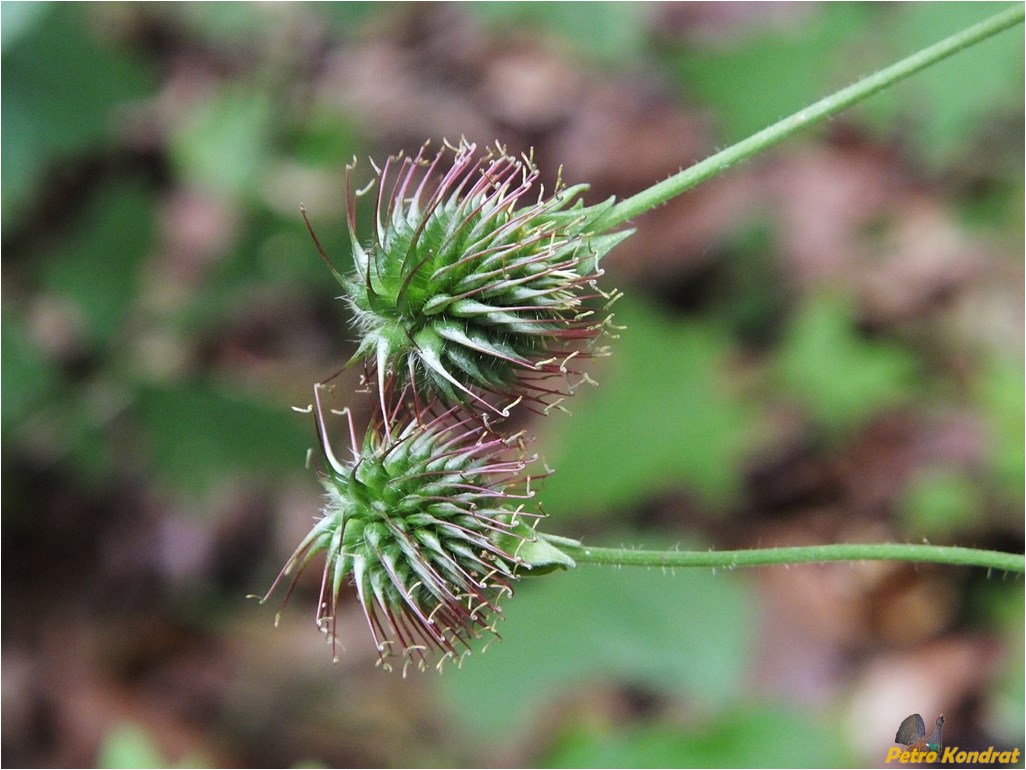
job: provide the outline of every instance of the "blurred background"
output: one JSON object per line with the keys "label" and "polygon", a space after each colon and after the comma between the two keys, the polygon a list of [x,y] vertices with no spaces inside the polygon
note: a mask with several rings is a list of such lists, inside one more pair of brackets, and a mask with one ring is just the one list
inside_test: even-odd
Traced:
{"label": "blurred background", "polygon": [[[3,763],[10,766],[881,766],[902,718],[946,714],[945,742],[967,748],[1024,746],[1023,579],[976,569],[873,563],[688,573],[589,567],[525,582],[507,604],[501,640],[442,676],[383,674],[352,596],[339,621],[345,651],[336,665],[313,622],[319,569],[309,571],[274,627],[276,596],[264,606],[246,596],[263,594],[320,509],[320,486],[303,461],[315,438],[309,417],[292,411],[353,352],[348,314],[298,214],[303,201],[321,240],[339,266],[351,265],[344,225],[343,167],[447,137],[533,150],[549,181],[590,182],[589,201],[627,196],[873,70],[1006,7],[1001,4],[494,3],[2,4]],[[526,425],[555,473],[541,491],[548,530],[599,545],[720,548],[839,542],[925,541],[1022,552],[1024,495],[1023,30],[1017,27],[639,218],[636,233],[606,259],[605,287],[624,290],[616,317],[626,328],[570,410]],[[356,388],[355,372],[337,379],[341,401]]]}

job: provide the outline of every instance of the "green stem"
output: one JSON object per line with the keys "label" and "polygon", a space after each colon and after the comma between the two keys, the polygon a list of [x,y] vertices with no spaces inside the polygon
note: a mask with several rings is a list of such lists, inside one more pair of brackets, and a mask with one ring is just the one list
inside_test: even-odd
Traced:
{"label": "green stem", "polygon": [[617,204],[596,221],[597,231],[610,229],[661,205],[733,165],[778,143],[799,131],[838,113],[901,80],[959,51],[1023,21],[1026,6],[1018,2],[1014,7],[961,31],[839,91],[653,186]]}
{"label": "green stem", "polygon": [[620,566],[737,568],[770,565],[866,560],[883,561],[927,562],[963,566],[974,566],[1010,572],[1026,573],[1026,557],[1019,554],[960,547],[913,544],[837,544],[741,550],[679,551],[652,551],[623,548],[592,548],[559,537],[558,548],[577,562]]}

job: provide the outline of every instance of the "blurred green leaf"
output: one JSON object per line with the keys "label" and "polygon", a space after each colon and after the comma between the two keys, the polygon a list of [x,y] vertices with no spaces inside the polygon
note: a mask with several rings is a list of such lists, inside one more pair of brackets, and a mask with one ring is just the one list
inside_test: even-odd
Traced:
{"label": "blurred green leaf", "polygon": [[913,477],[897,504],[909,536],[914,540],[925,536],[931,539],[946,538],[958,531],[963,530],[979,519],[984,503],[982,491],[961,469],[930,469]]}
{"label": "blurred green leaf", "polygon": [[315,443],[310,421],[286,407],[274,408],[225,393],[199,383],[175,387],[143,386],[139,392],[140,418],[145,428],[155,474],[167,488],[184,493],[203,494],[224,476],[243,475],[253,476],[275,472],[286,474],[304,473],[304,460],[307,449]]}
{"label": "blurred green leaf", "polygon": [[280,5],[258,3],[211,2],[207,3],[194,3],[172,4],[161,9],[168,14],[169,22],[178,26],[183,26],[212,46],[223,48],[227,46],[261,45],[265,37],[277,26],[282,24],[287,14]]}
{"label": "blurred green leaf", "polygon": [[459,674],[444,678],[445,692],[466,722],[482,730],[500,733],[523,721],[530,708],[578,683],[628,681],[680,697],[694,698],[707,705],[722,704],[737,693],[748,665],[752,639],[749,632],[754,610],[741,582],[736,577],[691,570],[671,574],[653,570],[604,568],[584,565],[566,573],[554,573],[523,585],[504,606],[505,618],[498,629],[503,639],[465,661]]}
{"label": "blurred green leaf", "polygon": [[715,312],[738,338],[755,347],[767,347],[776,342],[791,297],[785,280],[769,224],[759,219],[748,223],[740,223],[731,234],[724,261],[725,287],[717,301]]}
{"label": "blurred green leaf", "polygon": [[155,228],[155,194],[141,185],[123,184],[105,188],[91,201],[79,220],[79,228],[57,246],[53,255],[44,259],[43,281],[47,289],[72,301],[80,312],[91,340],[106,344],[113,338],[138,291],[139,266],[148,257]]}
{"label": "blurred green leaf", "polygon": [[889,342],[864,339],[855,329],[849,304],[837,297],[822,295],[809,298],[792,321],[778,354],[777,372],[783,387],[797,398],[822,427],[835,433],[853,428],[879,410],[905,402],[914,397],[917,378],[917,362],[909,350]]}
{"label": "blurred green leaf", "polygon": [[144,729],[134,723],[122,723],[108,732],[100,747],[96,766],[100,768],[161,768],[168,767],[169,763],[162,755]]}
{"label": "blurred green leaf", "polygon": [[837,728],[825,720],[778,707],[765,707],[755,710],[731,711],[700,732],[685,731],[658,725],[624,729],[611,733],[602,733],[592,728],[579,727],[562,736],[548,756],[540,763],[542,767],[646,768],[681,767],[744,767],[767,768],[834,767],[850,765],[853,761],[851,754],[836,742]]}
{"label": "blurred green leaf", "polygon": [[4,445],[9,446],[10,433],[16,425],[47,400],[57,384],[58,374],[51,361],[26,337],[24,328],[19,318],[5,311],[0,329],[0,374],[2,378],[2,428]]}
{"label": "blurred green leaf", "polygon": [[1026,407],[1024,403],[1026,384],[1022,362],[1012,357],[1004,358],[994,356],[981,367],[980,378],[975,389],[974,399],[982,409],[989,433],[988,459],[992,474],[1002,493],[1021,514],[1026,464]]}
{"label": "blurred green leaf", "polygon": [[271,124],[274,117],[273,103],[266,91],[236,84],[223,89],[189,115],[171,139],[171,155],[178,172],[187,180],[212,194],[251,201],[259,199],[259,186],[273,157]]}
{"label": "blurred green leaf", "polygon": [[[1005,32],[919,73],[912,79],[875,96],[859,111],[879,130],[917,136],[908,148],[935,167],[971,150],[974,140],[983,139],[975,133],[997,114],[1017,115],[1021,127],[1024,59],[1021,30]],[[872,33],[887,43],[888,51],[880,60],[897,59],[1004,10],[1009,4],[1001,2],[951,2],[947,3],[899,3],[877,9],[880,21]]]}
{"label": "blurred green leaf", "polygon": [[356,126],[339,118],[334,112],[325,110],[316,115],[312,115],[302,126],[293,146],[293,152],[297,160],[304,164],[329,168],[333,166],[341,169],[361,155],[365,147],[365,143]]}
{"label": "blurred green leaf", "polygon": [[116,470],[124,468],[118,451],[119,437],[111,429],[110,418],[113,410],[125,406],[119,400],[130,398],[129,394],[116,386],[114,392],[102,392],[109,389],[102,385],[91,392],[80,389],[68,389],[66,398],[53,400],[49,417],[51,426],[58,426],[54,434],[59,436],[62,467],[66,469],[84,488],[98,490],[111,479]]}
{"label": "blurred green leaf", "polygon": [[1001,631],[1003,642],[1002,660],[994,677],[995,686],[986,709],[988,727],[1010,744],[1022,746],[1023,726],[1026,721],[1026,655],[1024,651],[1024,608],[1026,604],[1023,585],[1021,581],[1014,585],[998,584],[988,580],[986,595],[975,594],[973,599],[982,603],[991,620]]}
{"label": "blurred green leaf", "polygon": [[727,502],[739,487],[738,464],[758,429],[758,414],[755,405],[731,385],[727,361],[733,347],[730,337],[712,324],[674,321],[639,300],[625,298],[616,304],[616,322],[627,326],[612,343],[613,354],[596,373],[601,385],[593,391],[583,390],[574,398],[572,418],[553,416],[543,430],[549,431],[542,448],[555,473],[543,484],[539,497],[548,511],[561,517],[579,516],[594,508],[612,508],[642,501],[673,485],[685,484],[713,502]]}
{"label": "blurred green leaf", "polygon": [[0,6],[0,15],[2,19],[0,26],[0,43],[4,52],[10,46],[14,44],[18,38],[27,33],[44,17],[53,3],[47,2],[2,2]]}
{"label": "blurred green leaf", "polygon": [[26,444],[33,447],[31,453],[37,461],[58,463],[63,471],[87,488],[92,488],[108,478],[113,465],[107,421],[118,412],[124,399],[122,389],[103,379],[90,383],[89,387],[67,380],[54,363],[27,337],[20,318],[5,314],[0,332],[2,336],[3,419],[2,428],[4,447],[11,448],[13,442],[18,445],[13,454]]}
{"label": "blurred green leaf", "polygon": [[[0,109],[3,115],[0,145],[0,161],[3,171],[3,211],[6,221],[31,193],[42,171],[59,156],[99,144],[117,130],[116,108],[151,93],[153,79],[142,61],[110,47],[91,34],[85,20],[90,11],[88,4],[51,4],[28,21],[9,45],[4,45],[0,70]],[[26,11],[18,3],[3,3],[4,26],[10,13],[22,21]]]}
{"label": "blurred green leaf", "polygon": [[1022,148],[1016,148],[1017,159],[1011,160],[1012,147],[1007,152],[992,159],[989,165],[993,168],[996,162],[1002,175],[1000,179],[993,179],[985,186],[974,185],[963,198],[958,201],[960,220],[968,230],[982,231],[984,238],[1004,238],[1020,247],[1026,240],[1026,219],[1021,215],[1026,206],[1024,191],[1024,174]]}
{"label": "blurred green leaf", "polygon": [[98,752],[96,767],[105,769],[116,770],[123,768],[202,768],[211,766],[210,760],[198,753],[191,753],[184,756],[177,762],[171,763],[162,754],[149,733],[142,727],[132,722],[122,722],[105,735]]}
{"label": "blurred green leaf", "polygon": [[576,52],[598,62],[609,64],[626,63],[643,51],[647,39],[644,4],[584,1],[571,3],[556,2],[552,3],[523,2],[471,3],[467,8],[495,30],[543,31],[571,45]]}
{"label": "blurred green leaf", "polygon": [[[171,323],[189,335],[201,336],[205,333],[214,333],[237,314],[247,312],[245,307],[269,293],[277,296],[302,294],[304,298],[296,301],[317,302],[317,297],[327,300],[341,295],[341,289],[322,262],[298,211],[293,218],[278,217],[268,212],[241,223],[238,243],[209,272],[204,281],[196,286],[188,301],[175,309]],[[350,246],[344,226],[330,221],[315,224],[319,239],[339,271],[348,272],[352,265]],[[342,301],[337,301],[334,308],[341,326],[349,316],[349,310]]]}
{"label": "blurred green leaf", "polygon": [[[1006,3],[954,2],[881,4],[833,3],[791,11],[802,18],[798,24],[764,27],[744,41],[729,39],[722,43],[679,50],[668,55],[669,66],[687,94],[712,107],[721,123],[722,141],[736,141],[759,130],[855,78],[838,74],[860,66],[867,72],[885,62],[897,60],[1006,8]],[[1021,122],[1023,79],[1023,49],[1020,35],[1010,33],[999,36],[915,75],[913,79],[878,94],[843,119],[867,122],[878,131],[917,136],[907,148],[935,166],[972,147],[975,132],[996,114],[1018,115]]]}
{"label": "blurred green leaf", "polygon": [[720,144],[745,138],[821,97],[831,88],[847,84],[831,82],[830,78],[843,43],[864,30],[869,19],[869,9],[858,3],[834,3],[825,5],[792,7],[792,13],[801,17],[801,23],[761,27],[744,40],[728,39],[719,48],[713,45],[684,49],[668,56],[669,66],[687,95],[713,108],[720,123]]}
{"label": "blurred green leaf", "polygon": [[362,27],[366,19],[390,15],[394,10],[394,5],[387,3],[375,2],[371,0],[347,0],[347,2],[331,2],[311,4],[311,8],[320,14],[336,33],[348,37],[353,37]]}

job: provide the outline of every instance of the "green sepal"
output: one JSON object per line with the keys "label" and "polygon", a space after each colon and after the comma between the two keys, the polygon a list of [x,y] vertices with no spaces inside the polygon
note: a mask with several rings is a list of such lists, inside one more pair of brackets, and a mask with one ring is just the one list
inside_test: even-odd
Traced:
{"label": "green sepal", "polygon": [[591,224],[599,220],[613,208],[617,202],[614,195],[604,201],[586,207],[583,200],[577,196],[588,189],[588,185],[580,184],[561,191],[557,194],[561,200],[561,209],[544,214],[544,219],[564,226],[572,224],[577,225],[579,230],[584,230],[589,228]]}
{"label": "green sepal", "polygon": [[612,233],[590,236],[587,241],[595,260],[599,261],[615,247],[635,232],[633,228]]}
{"label": "green sepal", "polygon": [[521,566],[528,568],[520,575],[525,576],[543,575],[559,569],[571,569],[576,567],[576,562],[556,545],[561,542],[568,545],[581,545],[578,541],[547,535],[534,531],[532,527],[521,519],[510,533],[500,537],[498,544],[509,553],[514,554]]}

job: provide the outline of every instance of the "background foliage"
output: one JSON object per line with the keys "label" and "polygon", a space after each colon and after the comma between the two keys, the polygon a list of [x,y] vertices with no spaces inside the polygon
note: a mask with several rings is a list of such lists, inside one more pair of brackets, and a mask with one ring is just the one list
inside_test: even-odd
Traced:
{"label": "background foliage", "polygon": [[[312,624],[317,585],[304,581],[275,630],[272,609],[243,599],[265,589],[319,508],[318,485],[303,463],[313,427],[288,407],[309,403],[311,383],[331,375],[352,351],[347,315],[297,213],[304,201],[327,250],[345,265],[342,171],[354,155],[378,157],[446,137],[534,149],[543,169],[592,184],[591,199],[628,195],[869,71],[1000,9],[989,3],[792,5],[559,3],[429,4],[2,4],[3,470],[3,754],[15,766],[311,766],[788,766],[878,763],[907,713],[947,714],[946,740],[966,748],[1023,744],[1023,582],[970,570],[871,564],[670,575],[588,568],[527,583],[508,604],[502,640],[442,678],[382,675],[355,606],[340,620],[346,652],[334,667]],[[1020,551],[1023,547],[1023,43],[1021,29],[985,43],[639,220],[638,233],[607,259],[606,286],[624,289],[613,356],[592,367],[601,387],[579,394],[571,411],[528,426],[555,473],[541,493],[550,529],[605,545],[724,547],[866,540],[928,541]],[[367,413],[349,372],[338,378],[338,398]]]}

